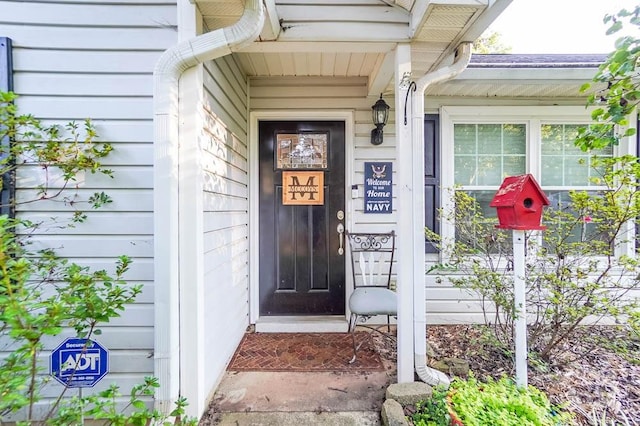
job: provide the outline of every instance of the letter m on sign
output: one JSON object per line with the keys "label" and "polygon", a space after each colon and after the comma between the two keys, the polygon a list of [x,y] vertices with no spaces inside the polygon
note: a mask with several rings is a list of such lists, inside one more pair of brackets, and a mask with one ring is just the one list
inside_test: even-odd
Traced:
{"label": "letter m on sign", "polygon": [[282,171],[282,199],[283,205],[324,205],[324,173],[321,171]]}

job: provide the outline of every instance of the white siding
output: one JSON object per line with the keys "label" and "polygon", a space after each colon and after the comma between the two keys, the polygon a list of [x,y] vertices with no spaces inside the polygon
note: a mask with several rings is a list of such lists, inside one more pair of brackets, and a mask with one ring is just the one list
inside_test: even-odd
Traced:
{"label": "white siding", "polygon": [[[133,384],[141,383],[144,376],[153,375],[153,196],[152,179],[153,151],[152,72],[158,56],[177,41],[175,0],[132,0],[106,4],[99,1],[71,1],[38,1],[0,2],[0,36],[10,37],[13,43],[14,91],[20,96],[17,102],[20,111],[32,114],[50,124],[91,118],[96,126],[100,141],[113,143],[115,151],[105,162],[114,172],[114,178],[88,174],[80,181],[78,194],[84,198],[96,191],[106,191],[114,201],[100,210],[88,212],[88,221],[69,230],[56,226],[45,228],[33,237],[36,245],[52,247],[72,261],[95,268],[112,270],[116,256],[127,255],[133,258],[133,264],[126,277],[130,282],[143,285],[143,292],[135,303],[109,325],[102,327],[103,334],[96,339],[110,350],[110,372],[94,389],[103,389],[116,380],[126,394]],[[64,203],[47,201],[24,205],[17,209],[18,216],[33,220],[47,220],[54,216],[63,221],[71,216]],[[33,179],[42,175],[32,168],[19,175],[17,198],[29,200],[35,193]],[[46,341],[47,349],[57,346],[70,333]],[[59,386],[53,383],[46,392],[52,396],[57,394]]]}
{"label": "white siding", "polygon": [[204,186],[203,191],[204,301],[204,352],[209,355],[202,374],[205,389],[211,390],[215,388],[243,335],[248,324],[249,278],[249,226],[247,116],[247,82],[233,57],[227,56],[204,64],[204,130],[201,137],[200,150]]}

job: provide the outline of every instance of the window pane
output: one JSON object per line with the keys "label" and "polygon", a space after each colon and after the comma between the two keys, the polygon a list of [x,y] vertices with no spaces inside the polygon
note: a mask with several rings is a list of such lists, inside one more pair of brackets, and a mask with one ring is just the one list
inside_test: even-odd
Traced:
{"label": "window pane", "polygon": [[502,150],[501,125],[493,124],[488,125],[478,125],[478,152],[485,154],[500,154]]}
{"label": "window pane", "polygon": [[572,156],[564,159],[565,178],[564,185],[575,186],[586,185],[589,181],[589,169],[587,166],[589,162],[587,157]]}
{"label": "window pane", "polygon": [[[546,124],[541,127],[542,140],[541,145],[541,185],[546,186],[591,186],[590,176],[598,174],[591,168],[591,155],[583,153],[574,143],[578,133],[578,129],[585,126],[577,124]],[[595,150],[591,153],[603,156],[611,156],[613,152],[611,146],[603,150]]]}
{"label": "window pane", "polygon": [[578,125],[564,125],[564,138],[565,154],[572,155],[585,155],[579,147],[575,146],[575,140],[578,134],[578,128],[585,127]]}
{"label": "window pane", "polygon": [[612,157],[613,155],[613,146],[611,145],[607,146],[607,147],[600,150],[598,150],[598,155],[608,157]]}
{"label": "window pane", "polygon": [[455,154],[476,154],[476,126],[474,125],[458,124],[454,126]]}
{"label": "window pane", "polygon": [[545,193],[550,203],[551,204],[547,207],[551,209],[567,210],[569,207],[570,200],[568,191],[546,191]]}
{"label": "window pane", "polygon": [[526,152],[526,129],[524,124],[505,124],[503,127],[503,144],[504,148],[503,151],[506,154],[519,154],[524,156]]}
{"label": "window pane", "polygon": [[502,181],[502,177],[501,156],[482,156],[478,158],[478,185],[500,185]]}
{"label": "window pane", "polygon": [[511,176],[520,175],[525,173],[525,156],[508,156],[503,159],[504,174],[503,179],[507,176]]}
{"label": "window pane", "polygon": [[595,177],[600,178],[606,173],[607,173],[607,169],[610,169],[610,167],[605,167],[607,166],[601,164],[596,167],[592,167],[590,170],[590,176],[591,178]]}
{"label": "window pane", "polygon": [[[598,225],[591,217],[579,217],[579,213],[572,209],[571,200],[569,191],[547,191],[546,194],[550,202],[542,223],[550,228],[544,234],[544,246],[549,247],[554,244],[590,241],[594,242],[601,241],[607,241],[607,236],[602,234],[602,230],[608,228],[602,224]],[[590,196],[597,196],[596,192],[590,192]],[[606,253],[607,248],[605,245],[604,249]],[[597,229],[600,225],[601,229]]]}
{"label": "window pane", "polygon": [[462,185],[475,185],[476,183],[475,179],[476,163],[476,157],[468,156],[456,156],[454,162],[455,171],[454,172],[454,178],[456,183]]}
{"label": "window pane", "polygon": [[563,148],[562,130],[561,126],[543,125],[542,124],[541,129],[542,144],[541,149],[542,155],[561,155],[563,152]]}
{"label": "window pane", "polygon": [[[465,192],[475,199],[479,206],[483,216],[487,219],[497,218],[497,213],[495,208],[489,206],[495,195],[495,191],[467,191]],[[498,222],[493,221],[494,226]]]}
{"label": "window pane", "polygon": [[[456,240],[464,244],[473,251],[479,251],[485,253],[512,252],[512,243],[509,232],[496,228],[497,220],[497,214],[495,208],[488,206],[495,195],[495,191],[458,191],[456,194],[456,217],[455,224]],[[476,200],[473,205],[463,202],[462,205],[458,205],[459,197],[464,196],[466,194]]]}
{"label": "window pane", "polygon": [[455,183],[459,185],[470,185],[499,186],[505,176],[525,173],[526,133],[526,127],[522,124],[454,124],[454,140],[455,166],[454,175]]}
{"label": "window pane", "polygon": [[542,173],[540,185],[544,186],[561,186],[563,183],[563,164],[562,157],[542,156],[541,172]]}

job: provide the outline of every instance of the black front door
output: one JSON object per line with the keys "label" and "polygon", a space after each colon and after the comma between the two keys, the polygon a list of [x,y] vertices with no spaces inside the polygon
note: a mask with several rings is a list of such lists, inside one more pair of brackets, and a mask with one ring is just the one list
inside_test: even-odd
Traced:
{"label": "black front door", "polygon": [[260,282],[259,286],[260,315],[343,315],[345,311],[345,271],[344,240],[338,231],[345,226],[345,190],[344,179],[345,127],[344,122],[311,121],[307,122],[261,121],[259,125],[260,180],[260,227],[259,246]]}

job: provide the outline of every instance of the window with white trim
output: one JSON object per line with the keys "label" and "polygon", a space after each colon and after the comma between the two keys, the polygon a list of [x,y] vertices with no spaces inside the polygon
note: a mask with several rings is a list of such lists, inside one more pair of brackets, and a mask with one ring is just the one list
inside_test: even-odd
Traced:
{"label": "window with white trim", "polygon": [[[585,153],[574,145],[578,128],[590,125],[590,117],[584,107],[444,107],[442,113],[443,144],[442,149],[442,194],[445,208],[453,209],[451,189],[464,191],[477,200],[484,216],[491,218],[496,216],[495,210],[489,204],[503,180],[507,176],[531,173],[536,179],[551,202],[550,208],[562,209],[567,207],[570,190],[596,191],[606,189],[599,186],[590,179],[599,172],[593,169],[591,162],[592,155],[612,157],[615,151],[610,147],[599,152]],[[453,224],[449,223],[442,226],[443,237],[454,237],[455,231]],[[616,149],[625,152],[629,147],[621,146]],[[590,226],[587,222],[583,231]]]}

